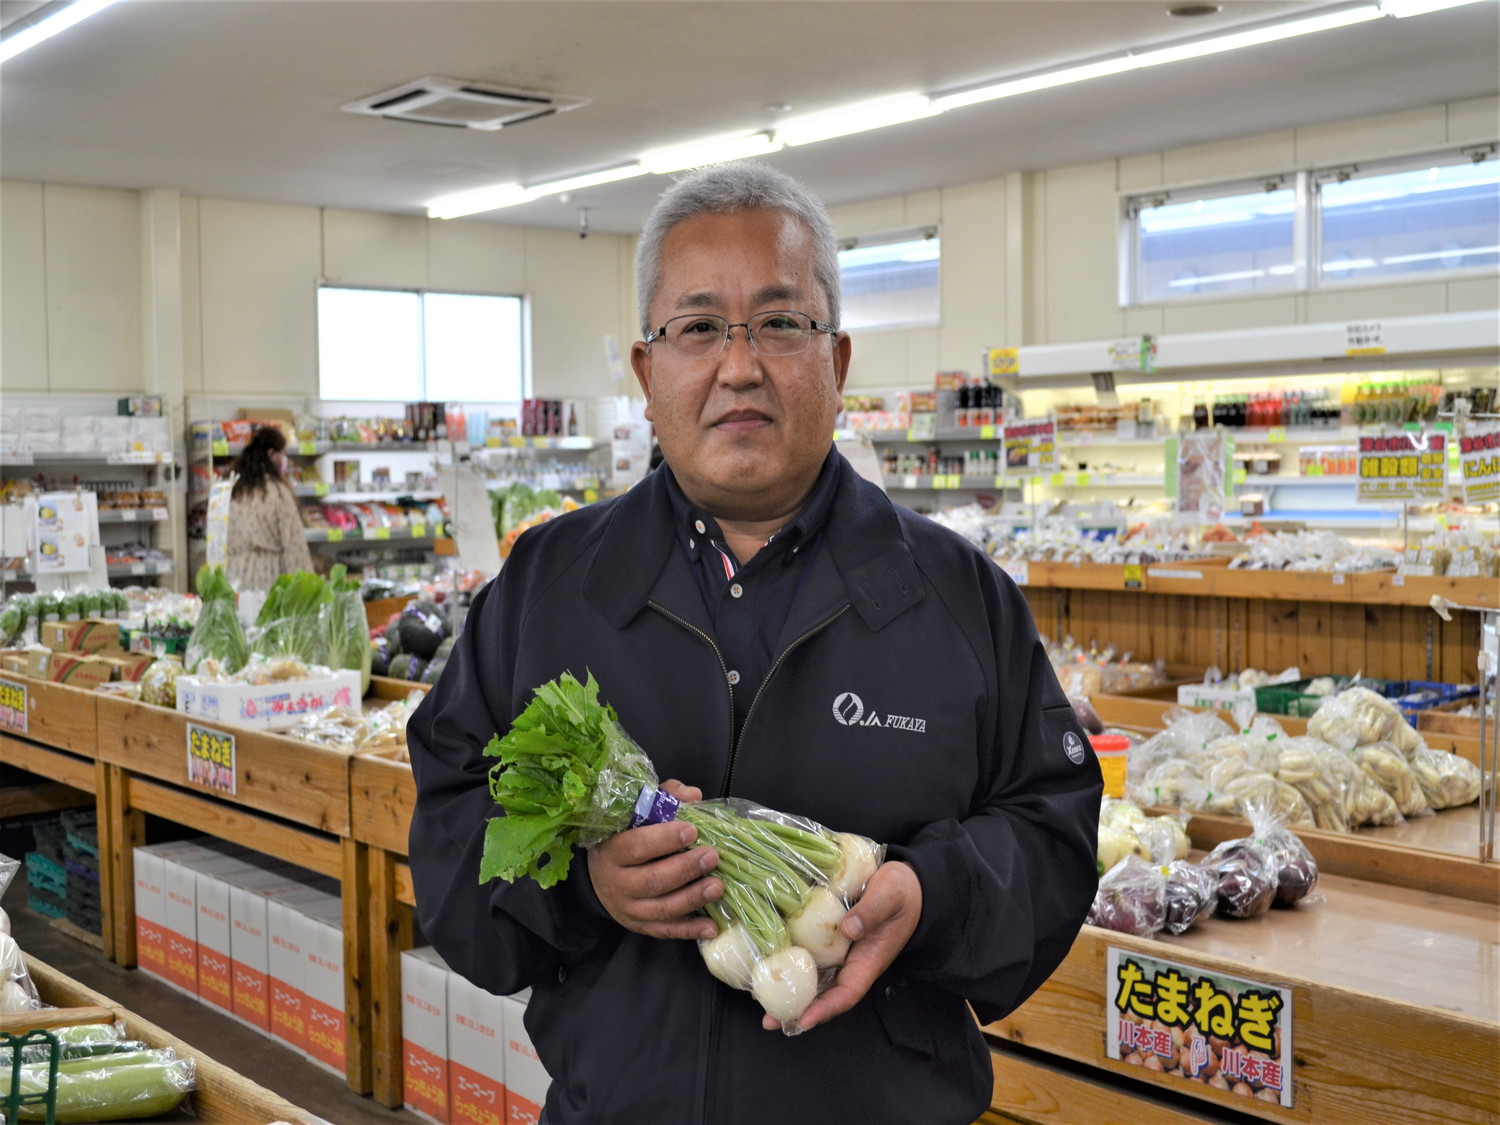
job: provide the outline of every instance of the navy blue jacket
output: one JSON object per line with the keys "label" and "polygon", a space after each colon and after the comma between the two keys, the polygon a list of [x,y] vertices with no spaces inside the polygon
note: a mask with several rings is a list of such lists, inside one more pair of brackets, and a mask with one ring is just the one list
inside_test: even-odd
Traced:
{"label": "navy blue jacket", "polygon": [[[734,746],[732,692],[699,594],[672,529],[670,504],[658,475],[620,497],[550,521],[521,536],[501,575],[478,595],[443,677],[412,718],[408,734],[418,794],[409,851],[421,929],[454,970],[497,995],[533,988],[525,1023],[553,1080],[545,1111],[550,1125],[638,1122],[942,1125],[971,1122],[989,1106],[993,1078],[989,1055],[969,1007],[986,1023],[1016,1008],[1054,969],[1072,944],[1096,890],[1095,855],[1101,773],[1042,649],[1025,599],[994,563],[960,537],[891,502],[839,457],[841,478],[826,536],[785,626],[774,665]],[[580,854],[567,881],[553,888],[477,882],[484,823],[492,814],[481,747],[527,706],[533,688],[565,672],[593,676],[659,774],[701,787],[707,796],[738,796],[884,842],[919,874],[924,915],[905,952],[855,1009],[796,1038],[761,1029],[758,1003],[710,977],[693,942],[652,939],[624,931],[599,905]]]}

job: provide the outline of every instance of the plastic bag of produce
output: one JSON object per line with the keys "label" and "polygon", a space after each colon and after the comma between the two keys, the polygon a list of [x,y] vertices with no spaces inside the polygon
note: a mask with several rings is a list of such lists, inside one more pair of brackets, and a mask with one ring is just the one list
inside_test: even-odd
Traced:
{"label": "plastic bag of produce", "polygon": [[1353,755],[1329,746],[1322,753],[1326,767],[1339,772],[1345,783],[1342,790],[1345,816],[1350,827],[1371,826],[1388,826],[1404,823],[1404,818],[1392,797],[1360,768]]}
{"label": "plastic bag of produce", "polygon": [[1124,933],[1145,937],[1163,929],[1166,910],[1166,869],[1161,865],[1131,854],[1124,858],[1103,876],[1086,920],[1089,924]]}
{"label": "plastic bag of produce", "polygon": [[1393,742],[1375,742],[1356,747],[1353,753],[1356,762],[1368,778],[1378,784],[1389,794],[1404,817],[1431,815],[1432,809],[1424,791],[1419,784],[1406,757]]}
{"label": "plastic bag of produce", "polygon": [[0,934],[0,1013],[24,1012],[40,1006],[35,986],[31,979],[19,946],[9,933]]}
{"label": "plastic bag of produce", "polygon": [[1217,905],[1219,877],[1215,870],[1204,865],[1191,863],[1184,859],[1177,859],[1169,865],[1165,885],[1164,929],[1175,935],[1185,932],[1189,927],[1211,914]]}
{"label": "plastic bag of produce", "polygon": [[249,656],[249,647],[236,611],[236,595],[222,568],[205,565],[199,568],[196,581],[201,607],[184,655],[184,669],[192,674],[205,659],[214,659],[225,673],[232,674],[244,666]]}
{"label": "plastic bag of produce", "polygon": [[1246,804],[1244,812],[1252,827],[1251,841],[1264,850],[1275,872],[1276,888],[1272,906],[1289,907],[1303,901],[1313,902],[1321,901],[1321,895],[1310,898],[1318,882],[1318,867],[1313,857],[1299,837],[1290,830],[1282,816],[1266,804],[1252,801]]}
{"label": "plastic bag of produce", "polygon": [[1312,826],[1328,831],[1347,832],[1351,827],[1346,810],[1346,791],[1350,783],[1349,772],[1338,759],[1330,756],[1334,749],[1319,739],[1303,736],[1288,739],[1281,743],[1276,772],[1279,779],[1295,788],[1303,797],[1311,813]]}
{"label": "plastic bag of produce", "polygon": [[1481,778],[1479,768],[1458,754],[1424,747],[1412,754],[1410,763],[1414,777],[1433,810],[1458,807],[1478,801],[1481,790]]}
{"label": "plastic bag of produce", "polygon": [[1208,787],[1194,763],[1180,757],[1159,762],[1134,784],[1127,782],[1127,793],[1132,799],[1148,805],[1195,809],[1203,808],[1208,798]]}
{"label": "plastic bag of produce", "polygon": [[1396,723],[1402,718],[1396,706],[1370,689],[1356,686],[1348,688],[1320,706],[1308,721],[1307,733],[1347,752],[1362,744],[1391,740],[1395,733]]}
{"label": "plastic bag of produce", "polygon": [[[177,1058],[170,1050],[144,1050],[58,1064],[56,1092],[56,1122],[106,1122],[156,1117],[178,1108],[195,1085],[195,1066],[192,1059]],[[18,1068],[22,1094],[45,1092],[48,1085],[48,1067],[37,1065]],[[47,1118],[44,1104],[23,1104],[18,1113],[21,1121],[41,1121]]]}
{"label": "plastic bag of produce", "polygon": [[143,674],[140,683],[140,697],[142,702],[168,708],[175,708],[177,704],[176,693],[176,678],[183,674],[183,666],[179,661],[163,658],[153,662]]}
{"label": "plastic bag of produce", "polygon": [[1205,811],[1221,815],[1238,815],[1245,801],[1256,800],[1268,803],[1285,817],[1289,824],[1306,827],[1315,826],[1312,812],[1299,791],[1267,772],[1254,768],[1238,757],[1228,757],[1219,760],[1211,767],[1206,778],[1209,793],[1203,807]]}
{"label": "plastic bag of produce", "polygon": [[250,637],[251,653],[269,657],[292,656],[308,664],[326,664],[325,644],[326,634],[321,611],[332,599],[332,592],[323,577],[301,570],[277,577],[260,610]]}
{"label": "plastic bag of produce", "polygon": [[734,799],[682,803],[660,788],[649,758],[619,724],[614,708],[600,703],[592,675],[585,684],[567,674],[535,690],[535,698],[504,737],[492,738],[484,753],[499,760],[490,772],[490,794],[505,813],[488,821],[479,872],[481,881],[530,877],[545,889],[568,877],[574,850],[638,825],[686,820],[698,829],[695,844],[716,848],[724,895],[706,908],[719,933],[699,945],[708,969],[725,984],[750,991],[788,1035],[800,1032],[797,1020],[820,991],[834,980],[849,945],[839,928],[848,906],[857,901],[884,858],[884,846],[855,834],[833,832],[814,822]]}
{"label": "plastic bag of produce", "polygon": [[361,696],[368,690],[372,669],[373,650],[371,646],[368,623],[358,581],[345,578],[344,564],[336,564],[331,571],[328,583],[332,589],[331,601],[321,610],[325,632],[323,645],[329,667],[355,670],[361,673]]}
{"label": "plastic bag of produce", "polygon": [[1251,837],[1226,841],[1215,847],[1206,858],[1203,865],[1213,871],[1216,878],[1217,912],[1222,916],[1239,919],[1252,918],[1268,911],[1275,897],[1277,886],[1277,869],[1269,850]]}

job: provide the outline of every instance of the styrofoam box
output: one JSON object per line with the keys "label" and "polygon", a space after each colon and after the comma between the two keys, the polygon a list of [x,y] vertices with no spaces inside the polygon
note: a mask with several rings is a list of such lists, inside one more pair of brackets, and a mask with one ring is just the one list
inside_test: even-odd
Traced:
{"label": "styrofoam box", "polygon": [[503,998],[507,1111],[506,1121],[524,1125],[538,1125],[551,1080],[539,1058],[524,1025],[524,1013],[530,995],[528,991]]}
{"label": "styrofoam box", "polygon": [[506,1117],[508,1103],[505,1068],[508,1053],[503,1048],[504,1000],[471,983],[456,973],[450,973],[447,981],[449,1085],[449,1121],[466,1125],[485,1125],[496,1120],[508,1122],[534,1119]]}
{"label": "styrofoam box", "polygon": [[449,969],[430,946],[401,952],[400,956],[402,999],[401,1012],[404,1104],[406,1108],[429,1120],[445,1125],[450,1122],[449,1097],[448,1028],[447,992]]}
{"label": "styrofoam box", "polygon": [[302,945],[306,955],[304,987],[307,1033],[307,1053],[309,1059],[343,1076],[346,1068],[346,1011],[342,917],[342,902],[330,895],[327,900],[301,906],[304,931]]}
{"label": "styrofoam box", "polygon": [[1179,705],[1196,708],[1215,708],[1228,710],[1238,703],[1247,702],[1253,707],[1256,701],[1254,689],[1231,688],[1199,683],[1182,685],[1178,687],[1177,701]]}
{"label": "styrofoam box", "polygon": [[357,706],[361,697],[360,672],[352,670],[339,670],[327,677],[262,685],[235,683],[207,683],[195,676],[180,676],[176,682],[177,710],[190,717],[232,725],[267,730],[289,729],[308,714],[319,714],[335,706]]}

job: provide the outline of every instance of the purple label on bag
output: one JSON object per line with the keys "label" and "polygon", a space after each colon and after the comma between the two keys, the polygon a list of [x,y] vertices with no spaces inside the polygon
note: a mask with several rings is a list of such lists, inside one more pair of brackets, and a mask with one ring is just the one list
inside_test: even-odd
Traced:
{"label": "purple label on bag", "polygon": [[632,828],[644,825],[668,822],[675,819],[680,802],[663,790],[644,785],[635,804],[634,812],[628,827]]}

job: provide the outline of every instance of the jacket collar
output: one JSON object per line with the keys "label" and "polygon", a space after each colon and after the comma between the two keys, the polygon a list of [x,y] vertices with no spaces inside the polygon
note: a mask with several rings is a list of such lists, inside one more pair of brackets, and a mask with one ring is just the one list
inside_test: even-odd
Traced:
{"label": "jacket collar", "polygon": [[[878,630],[922,599],[926,590],[905,542],[893,504],[878,487],[862,479],[842,455],[835,453],[839,479],[819,563],[832,562],[837,575],[824,575],[824,582],[842,584],[843,595],[871,630]],[[624,628],[646,606],[671,559],[679,549],[673,527],[673,512],[663,473],[652,473],[622,496],[611,513],[598,550],[583,581],[583,597],[615,628]]]}

